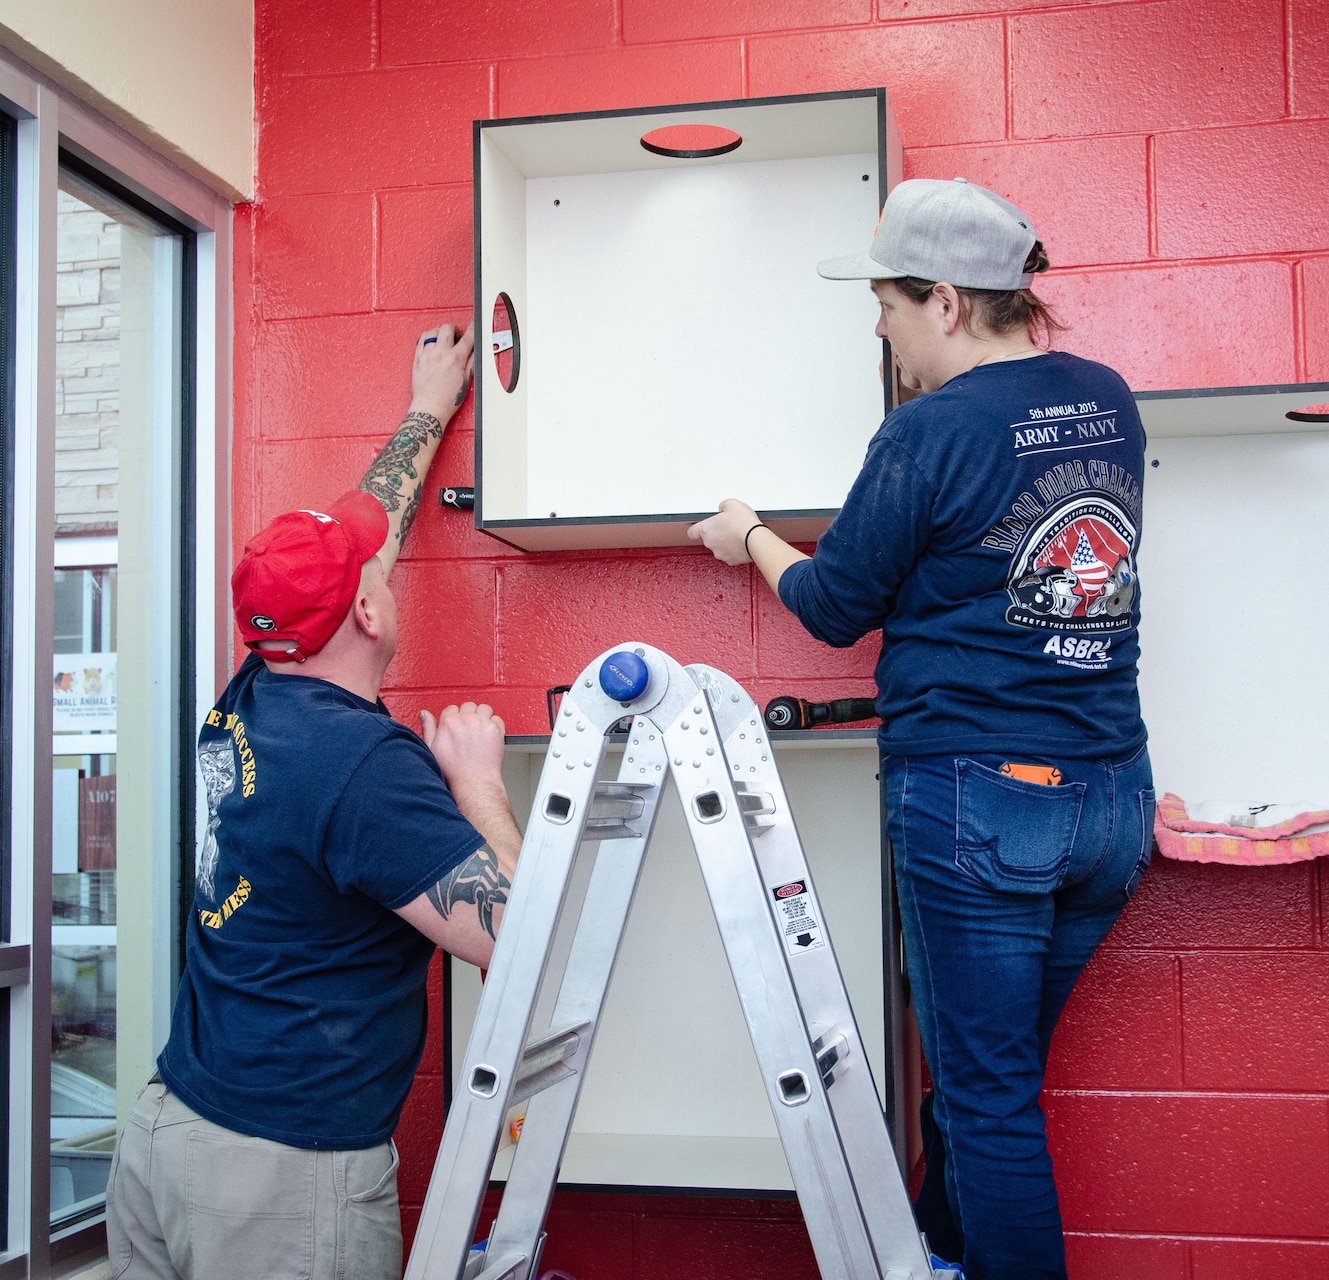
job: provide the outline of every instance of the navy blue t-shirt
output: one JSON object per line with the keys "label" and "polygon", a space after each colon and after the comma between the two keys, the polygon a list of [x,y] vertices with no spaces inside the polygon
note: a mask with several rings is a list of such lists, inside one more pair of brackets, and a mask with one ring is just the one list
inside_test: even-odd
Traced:
{"label": "navy blue t-shirt", "polygon": [[428,748],[383,708],[320,678],[272,673],[252,655],[236,674],[199,733],[198,753],[209,799],[209,821],[187,935],[186,967],[176,1001],[170,1038],[157,1063],[163,1082],[202,1117],[235,1131],[305,1148],[363,1149],[390,1137],[422,1053],[426,1030],[426,973],[435,945],[394,913],[476,851],[484,840],[460,813]]}
{"label": "navy blue t-shirt", "polygon": [[1136,688],[1140,591],[1137,575],[1145,438],[1133,397],[1121,376],[1104,366],[1062,352],[975,367],[891,413],[870,444],[862,471],[811,560],[792,565],[779,580],[779,595],[814,636],[842,647],[880,627],[883,645],[876,670],[882,751],[898,755],[981,753],[1080,758],[1122,755],[1146,740]]}

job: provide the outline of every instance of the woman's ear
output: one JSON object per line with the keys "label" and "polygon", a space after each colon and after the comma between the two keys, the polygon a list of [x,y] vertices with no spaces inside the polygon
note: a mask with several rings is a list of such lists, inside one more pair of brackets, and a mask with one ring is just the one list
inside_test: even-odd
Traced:
{"label": "woman's ear", "polygon": [[933,288],[928,300],[937,308],[936,313],[944,332],[948,336],[961,326],[963,320],[958,293],[954,286],[946,282],[938,282]]}

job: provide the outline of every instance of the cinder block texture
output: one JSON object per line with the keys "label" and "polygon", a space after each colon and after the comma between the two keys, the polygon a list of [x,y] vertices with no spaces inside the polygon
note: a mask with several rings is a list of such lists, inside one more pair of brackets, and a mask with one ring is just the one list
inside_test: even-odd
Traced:
{"label": "cinder block texture", "polygon": [[1187,1264],[1188,1245],[1184,1242],[1156,1236],[1139,1236],[1105,1233],[1071,1233],[1066,1236],[1067,1271],[1072,1280],[1124,1280],[1128,1277],[1152,1280],[1190,1280]]}
{"label": "cinder block texture", "polygon": [[1329,1077],[1324,1068],[1326,1030],[1329,1026],[1329,949],[1301,954],[1237,952],[1183,956],[1180,963],[1184,1036],[1185,1084],[1191,1088],[1242,1091],[1257,1083],[1263,1091],[1329,1094]]}
{"label": "cinder block texture", "polygon": [[498,114],[508,117],[648,106],[664,103],[741,98],[743,49],[738,39],[720,42],[679,44],[647,48],[623,47],[609,51],[573,54],[558,58],[537,58],[505,61],[498,67]]}
{"label": "cinder block texture", "polygon": [[472,188],[468,185],[382,193],[378,198],[378,212],[375,304],[383,309],[435,310],[459,309],[469,314],[473,296]]}
{"label": "cinder block texture", "polygon": [[1100,1090],[1173,1089],[1183,1085],[1180,990],[1177,958],[1167,953],[1103,950],[1095,956],[1071,995],[1054,1036],[1046,1077],[1048,1089]]}
{"label": "cinder block texture", "polygon": [[1058,347],[1114,366],[1135,390],[1282,383],[1297,380],[1292,267],[1283,262],[1243,261],[1152,266],[1093,272],[1055,272],[1037,283],[1037,292],[1051,303],[1068,329],[1055,340]]}
{"label": "cinder block texture", "polygon": [[748,42],[749,93],[754,96],[817,92],[885,84],[891,93],[894,111],[903,138],[910,147],[996,140],[1005,136],[1005,74],[1003,25],[993,18],[951,22],[888,26],[865,30],[817,32],[754,38]]}
{"label": "cinder block texture", "polygon": [[566,555],[544,565],[529,558],[509,560],[498,567],[498,664],[502,682],[563,684],[579,673],[590,660],[620,640],[640,640],[660,648],[684,663],[701,662],[727,670],[740,680],[752,674],[752,605],[745,574],[728,572],[709,556],[683,555],[651,565],[648,573],[640,560],[616,556],[589,560]]}
{"label": "cinder block texture", "polygon": [[1141,948],[1185,952],[1236,948],[1250,950],[1300,950],[1317,945],[1313,901],[1317,866],[1311,862],[1278,867],[1252,868],[1172,861],[1156,853],[1136,893],[1105,942],[1106,949]]}
{"label": "cinder block texture", "polygon": [[1324,1229],[1323,1208],[1329,1189],[1329,1101],[1324,1097],[1248,1097],[1212,1094],[1056,1094],[1046,1098],[1049,1135],[1067,1230],[1318,1239]]}
{"label": "cinder block texture", "polygon": [[371,74],[275,78],[260,86],[261,100],[258,140],[260,190],[265,194],[380,190],[386,188],[470,182],[471,119],[489,114],[489,75],[486,67],[464,64],[377,71]]}
{"label": "cinder block texture", "polygon": [[1156,142],[1158,247],[1162,257],[1187,258],[1323,250],[1329,243],[1329,173],[1323,159],[1329,152],[1329,121],[1320,120],[1161,135]]}
{"label": "cinder block texture", "polygon": [[1154,3],[1106,5],[1047,13],[1027,12],[1011,19],[1011,86],[1014,129],[1018,137],[1045,137],[1173,130],[1276,118],[1283,114],[1285,87],[1282,0],[1158,0]]}
{"label": "cinder block texture", "polygon": [[[910,151],[907,177],[949,179],[960,175],[990,188],[1014,202],[1029,215],[1056,268],[1109,263],[1133,263],[1149,257],[1149,206],[1145,138],[1135,135],[984,146],[927,148]],[[1072,183],[1065,180],[1068,172],[1078,175]]]}
{"label": "cinder block texture", "polygon": [[325,0],[258,0],[256,7],[256,57],[261,84],[276,76],[309,75],[370,70],[374,61],[374,0],[344,0],[332,14]]}
{"label": "cinder block texture", "polygon": [[1299,116],[1323,116],[1329,113],[1329,28],[1322,0],[1291,0],[1289,11],[1291,21],[1290,96],[1293,113]]}
{"label": "cinder block texture", "polygon": [[703,0],[681,0],[663,5],[654,0],[623,0],[624,39],[645,43],[728,35],[746,36],[759,32],[806,28],[830,28],[871,23],[873,16],[873,0],[730,0],[722,5]]}
{"label": "cinder block texture", "polygon": [[1317,257],[1305,261],[1302,270],[1305,315],[1304,328],[1306,347],[1306,380],[1322,382],[1329,381],[1329,257]]}
{"label": "cinder block texture", "polygon": [[501,58],[570,53],[607,46],[615,41],[615,0],[529,0],[516,9],[497,0],[465,5],[421,6],[408,0],[379,0],[383,65],[435,65],[463,62],[480,62]]}

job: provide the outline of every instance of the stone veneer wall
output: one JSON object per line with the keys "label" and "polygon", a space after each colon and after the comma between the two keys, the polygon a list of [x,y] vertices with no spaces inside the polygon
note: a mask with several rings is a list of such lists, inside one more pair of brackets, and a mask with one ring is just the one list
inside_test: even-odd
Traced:
{"label": "stone veneer wall", "polygon": [[57,536],[111,534],[118,530],[118,445],[120,366],[120,225],[112,218],[64,192],[60,192],[57,278],[57,350],[55,519]]}

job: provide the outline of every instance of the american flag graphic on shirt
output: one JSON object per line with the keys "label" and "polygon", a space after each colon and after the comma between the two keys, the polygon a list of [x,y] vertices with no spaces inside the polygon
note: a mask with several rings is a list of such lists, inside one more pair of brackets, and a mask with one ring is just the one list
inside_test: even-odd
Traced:
{"label": "american flag graphic on shirt", "polygon": [[1114,530],[1091,518],[1081,518],[1061,533],[1035,562],[1037,568],[1053,565],[1068,567],[1076,577],[1075,593],[1082,598],[1083,605],[1075,611],[1078,617],[1085,612],[1090,601],[1104,590],[1111,578],[1113,567],[1130,552],[1129,546]]}
{"label": "american flag graphic on shirt", "polygon": [[1006,620],[1020,626],[1118,631],[1132,626],[1131,611],[1135,580],[1134,559],[1135,525],[1117,503],[1100,495],[1085,495],[1066,501],[1034,528],[1015,557],[1009,582],[1012,601]]}

